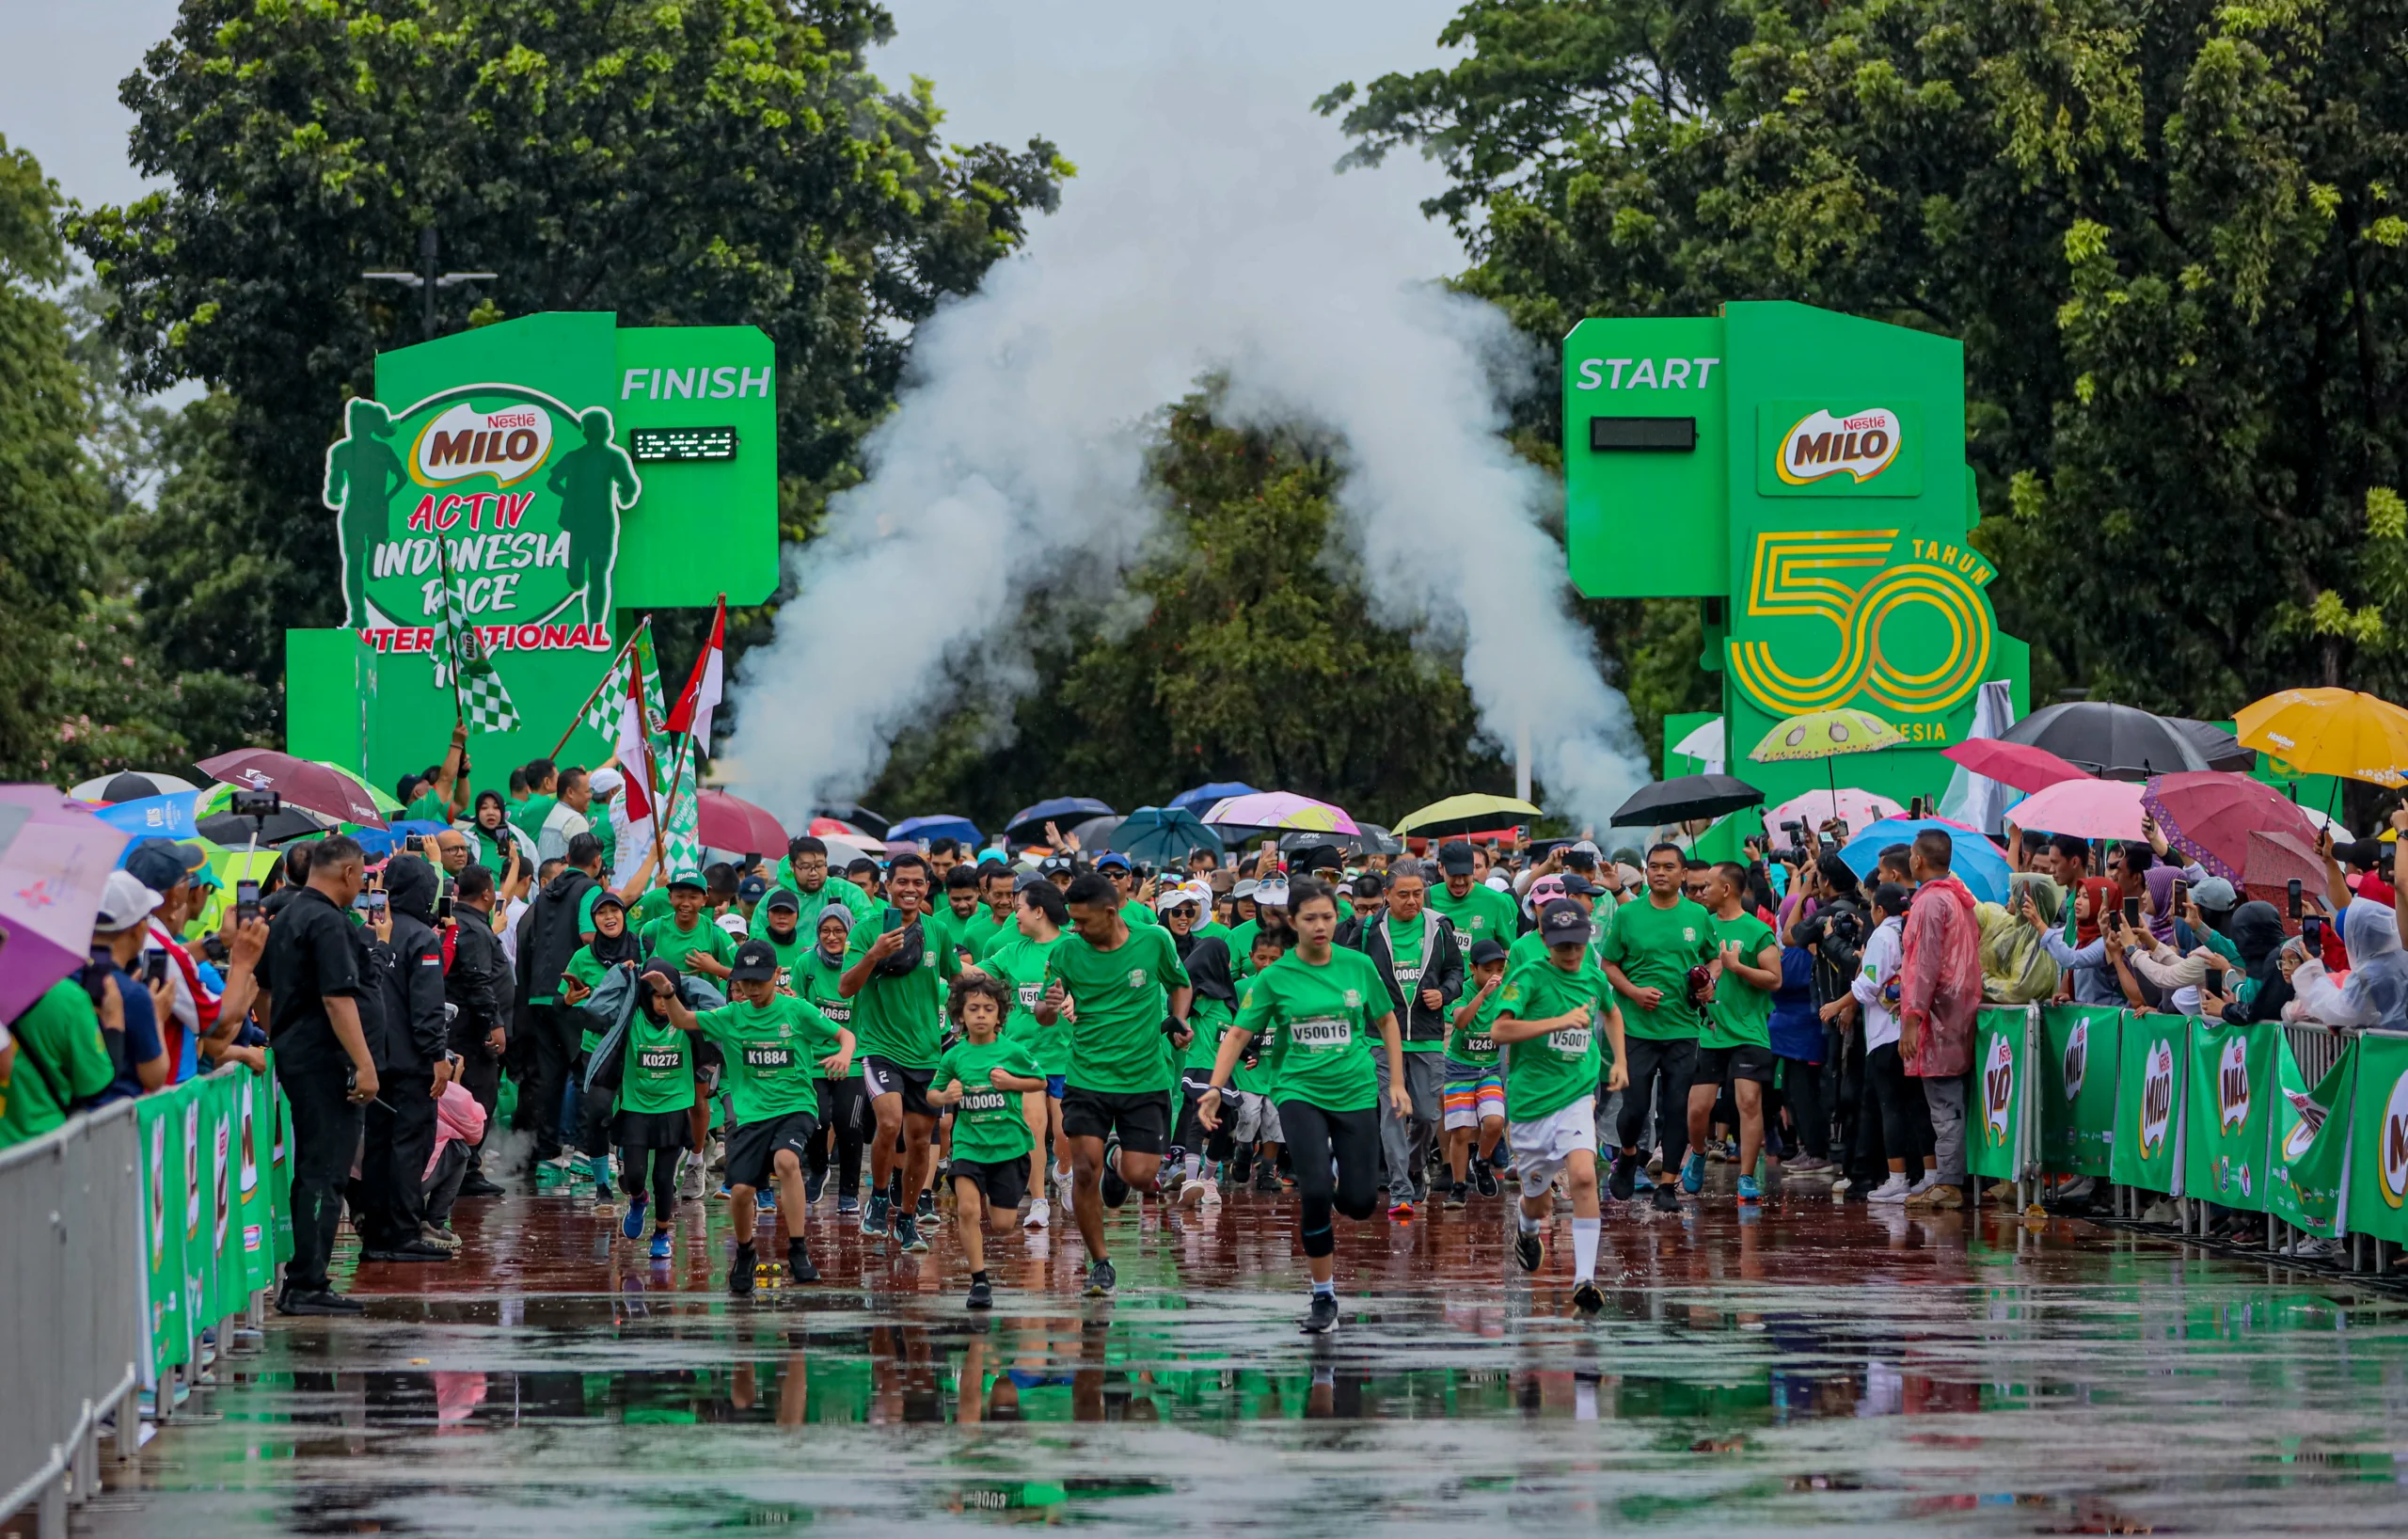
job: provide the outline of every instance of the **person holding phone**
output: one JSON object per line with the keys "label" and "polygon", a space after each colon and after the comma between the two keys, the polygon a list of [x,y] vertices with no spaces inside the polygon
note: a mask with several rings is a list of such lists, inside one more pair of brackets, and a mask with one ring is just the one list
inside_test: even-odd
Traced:
{"label": "person holding phone", "polygon": [[158,1026],[170,1002],[163,953],[144,950],[149,921],[161,896],[122,869],[109,874],[94,921],[89,960],[79,976],[99,1017],[113,1072],[109,1085],[87,1103],[96,1107],[154,1092],[166,1085],[172,1069]]}
{"label": "person holding phone", "polygon": [[934,943],[924,921],[932,885],[927,858],[908,849],[894,857],[887,873],[890,903],[877,924],[857,924],[851,928],[838,991],[853,1004],[852,1029],[860,1043],[863,1082],[877,1127],[871,1147],[872,1188],[860,1228],[867,1237],[893,1237],[903,1251],[926,1251],[914,1214],[903,1205],[933,1179],[937,1114],[927,1098],[939,1055],[943,1003],[952,979],[966,969],[958,948]]}

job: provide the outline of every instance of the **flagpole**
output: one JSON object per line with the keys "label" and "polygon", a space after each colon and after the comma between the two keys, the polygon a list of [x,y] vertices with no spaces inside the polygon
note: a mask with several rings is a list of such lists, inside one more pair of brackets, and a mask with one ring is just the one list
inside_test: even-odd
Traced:
{"label": "flagpole", "polygon": [[459,638],[450,622],[452,596],[453,574],[449,561],[448,546],[438,534],[436,540],[441,579],[444,590],[444,608],[447,659],[455,705],[455,725],[466,726],[464,687],[459,654]]}
{"label": "flagpole", "polygon": [[620,662],[626,658],[635,643],[648,628],[651,617],[648,613],[640,623],[636,631],[627,638],[594,690],[572,715],[570,722],[547,757],[556,760],[594,703],[613,679]]}

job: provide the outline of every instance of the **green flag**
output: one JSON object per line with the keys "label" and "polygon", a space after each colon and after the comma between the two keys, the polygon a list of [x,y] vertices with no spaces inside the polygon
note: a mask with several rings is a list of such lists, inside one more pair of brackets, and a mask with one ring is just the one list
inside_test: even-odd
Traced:
{"label": "green flag", "polygon": [[2191,1023],[2183,1135],[2184,1192],[2231,1208],[2262,1212],[2266,1205],[2266,1165],[2273,1103],[2279,1099],[2274,1050],[2281,1032],[2195,1019]]}
{"label": "green flag", "polygon": [[2115,1126],[2120,1032],[2124,1012],[2116,1007],[2053,1005],[2043,1007],[2038,1087],[2040,1103],[2039,1134],[2042,1168],[2052,1174],[2106,1177],[2111,1174],[2110,1153]]}
{"label": "green flag", "polygon": [[2148,1191],[2178,1196],[2182,1194],[2182,1166],[2178,1159],[2183,1131],[2181,1109],[2187,1074],[2189,1017],[2159,1014],[2127,1014],[2120,1032],[2117,1091],[2111,1160],[2113,1181]]}
{"label": "green flag", "polygon": [[2308,1088],[2286,1034],[2278,1039],[2279,1098],[2274,1106],[2274,1135],[2266,1182],[2268,1211],[2315,1236],[2329,1237],[2341,1233],[2347,1216],[2342,1198],[2358,1065],[2356,1039],[2340,1039],[2340,1057],[2313,1088]]}
{"label": "green flag", "polygon": [[2358,1039],[2356,1083],[2347,1160],[2345,1222],[2350,1232],[2369,1234],[2397,1243],[2408,1244],[2408,1036],[2372,1032]]}

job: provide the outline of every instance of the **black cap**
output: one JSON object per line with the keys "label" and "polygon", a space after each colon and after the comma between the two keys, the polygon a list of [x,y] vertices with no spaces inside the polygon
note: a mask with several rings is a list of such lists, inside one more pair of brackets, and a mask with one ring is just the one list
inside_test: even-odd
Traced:
{"label": "black cap", "polygon": [[1564,893],[1574,896],[1593,896],[1605,890],[1576,872],[1566,872],[1560,878]]}
{"label": "black cap", "polygon": [[764,904],[768,912],[800,912],[800,896],[790,889],[781,888],[768,894]]}
{"label": "black cap", "polygon": [[731,981],[767,981],[774,978],[778,970],[778,961],[775,950],[767,940],[752,938],[738,944],[730,976]]}
{"label": "black cap", "polygon": [[1307,872],[1327,869],[1341,869],[1343,865],[1342,855],[1337,846],[1318,843],[1291,856],[1291,864]]}
{"label": "black cap", "polygon": [[768,891],[768,881],[758,874],[745,877],[738,884],[737,894],[738,901],[748,903],[758,903]]}
{"label": "black cap", "polygon": [[1473,848],[1468,842],[1454,839],[1440,846],[1436,858],[1443,871],[1454,875],[1468,874],[1476,868],[1476,858]]}
{"label": "black cap", "polygon": [[1550,948],[1566,944],[1587,944],[1593,936],[1593,927],[1589,917],[1575,901],[1567,898],[1549,901],[1540,912],[1539,930],[1544,944]]}
{"label": "black cap", "polygon": [[1475,943],[1468,955],[1469,962],[1474,965],[1483,965],[1507,960],[1508,951],[1505,945],[1493,938],[1485,938]]}

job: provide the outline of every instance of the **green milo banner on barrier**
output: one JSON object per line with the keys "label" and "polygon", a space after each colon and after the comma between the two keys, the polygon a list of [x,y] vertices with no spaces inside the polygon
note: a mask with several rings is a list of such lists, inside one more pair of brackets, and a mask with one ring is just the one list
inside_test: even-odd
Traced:
{"label": "green milo banner on barrier", "polygon": [[2275,1062],[2280,1032],[2194,1019],[2191,1025],[2184,1143],[2184,1192],[2231,1208],[2262,1212],[2266,1205],[2266,1172],[2273,1103],[2277,1098]]}
{"label": "green milo banner on barrier", "polygon": [[2112,1180],[2145,1190],[2177,1196],[2183,1194],[2180,1150],[2183,1134],[2182,1103],[2187,1074],[2189,1017],[2152,1014],[2126,1016],[2121,1029],[2118,1055],[2118,1080],[2111,1160]]}
{"label": "green milo banner on barrier", "polygon": [[291,1255],[290,1193],[292,1149],[290,1113],[274,1081],[272,1055],[269,1074],[224,1071],[141,1100],[137,1106],[150,1374],[190,1362],[198,1332],[243,1309],[253,1292],[273,1287],[276,1268]]}
{"label": "green milo banner on barrier", "polygon": [[2286,1037],[2278,1048],[2279,1095],[2273,1105],[2273,1134],[2266,1182],[2267,1210],[2278,1217],[2318,1237],[2340,1234],[2348,1217],[2343,1199],[2358,1060],[2357,1039],[2341,1039],[2339,1059],[2312,1088],[2308,1087]]}
{"label": "green milo banner on barrier", "polygon": [[2408,1036],[2371,1033],[2358,1039],[2356,1075],[2345,1182],[2348,1230],[2408,1245]]}
{"label": "green milo banner on barrier", "polygon": [[2110,1177],[2118,1086],[2119,1042],[2124,1011],[2115,1007],[2049,1006],[2042,1009],[2038,1074],[2040,1158],[2042,1168],[2051,1174]]}
{"label": "green milo banner on barrier", "polygon": [[1977,1016],[1973,1033],[1974,1073],[1972,1124],[1968,1131],[1967,1162],[1971,1173],[1993,1180],[2015,1180],[2020,1178],[2029,1097],[2026,1091],[2029,1011],[2026,1007],[1986,1007]]}
{"label": "green milo banner on barrier", "polygon": [[147,1096],[136,1103],[146,1280],[145,1318],[150,1375],[190,1360],[191,1328],[182,1306],[184,1228],[180,1208],[184,1187],[183,1098],[176,1095]]}

